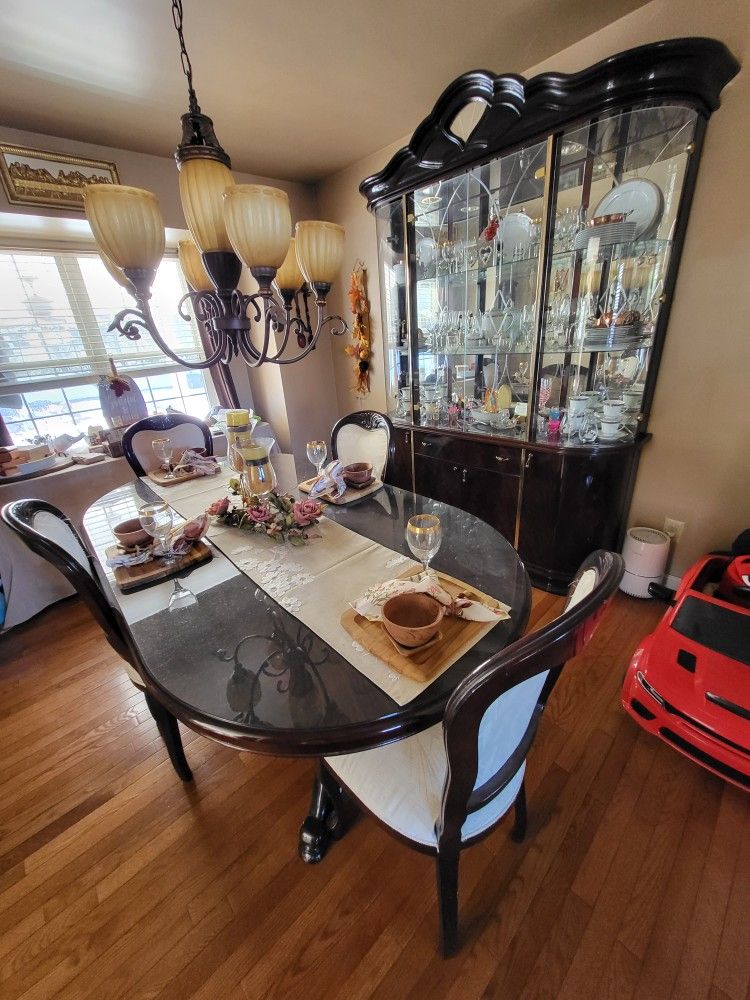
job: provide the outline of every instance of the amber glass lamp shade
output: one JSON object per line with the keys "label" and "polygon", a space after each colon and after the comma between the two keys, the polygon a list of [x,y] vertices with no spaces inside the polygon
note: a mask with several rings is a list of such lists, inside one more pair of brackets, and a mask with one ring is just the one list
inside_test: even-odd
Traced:
{"label": "amber glass lamp shade", "polygon": [[121,268],[117,267],[103,251],[99,248],[99,256],[105,268],[112,278],[122,287],[127,291],[132,294],[135,288],[130,281],[124,274]]}
{"label": "amber glass lamp shade", "polygon": [[299,290],[303,284],[305,279],[299,267],[296,254],[296,242],[295,238],[291,238],[289,242],[289,247],[285,259],[277,271],[275,279],[275,284],[278,290],[292,292]]}
{"label": "amber glass lamp shade", "polygon": [[343,257],[345,230],[340,226],[333,223],[321,221],[303,221],[296,224],[296,254],[301,271],[310,286],[318,284],[331,285],[339,273]]}
{"label": "amber glass lamp shade", "polygon": [[156,196],[147,190],[122,185],[94,184],[84,188],[84,202],[85,212],[100,251],[117,267],[123,269],[156,269],[163,256],[165,245],[164,225]]}
{"label": "amber glass lamp shade", "polygon": [[201,252],[232,251],[232,246],[224,224],[223,197],[224,191],[234,185],[232,175],[228,167],[216,160],[211,159],[191,158],[182,163],[179,174],[180,196],[185,217],[194,240]]}
{"label": "amber glass lamp shade", "polygon": [[188,284],[194,291],[213,291],[213,284],[205,269],[200,252],[192,239],[185,239],[178,242],[178,258],[181,269]]}
{"label": "amber glass lamp shade", "polygon": [[284,191],[264,185],[234,185],[224,193],[224,218],[228,234],[235,252],[248,268],[279,268],[285,260],[290,242],[291,218],[288,197]]}

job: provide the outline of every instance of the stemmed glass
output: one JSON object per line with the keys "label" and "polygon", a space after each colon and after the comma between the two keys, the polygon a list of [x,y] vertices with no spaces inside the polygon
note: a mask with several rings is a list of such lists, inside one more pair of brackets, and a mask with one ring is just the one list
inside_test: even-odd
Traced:
{"label": "stemmed glass", "polygon": [[420,514],[410,517],[406,529],[406,540],[413,555],[422,562],[425,574],[427,573],[429,562],[439,550],[442,539],[442,528],[440,520],[436,515]]}
{"label": "stemmed glass", "polygon": [[177,478],[171,468],[171,461],[173,449],[172,443],[169,437],[158,437],[153,439],[152,444],[152,449],[157,457],[161,460],[162,464],[167,466],[167,471],[163,478],[166,480],[173,480]]}
{"label": "stemmed glass", "polygon": [[150,536],[158,540],[162,550],[159,554],[170,564],[176,557],[167,542],[173,526],[173,513],[171,508],[167,503],[158,502],[144,505],[139,508],[139,518],[141,526]]}
{"label": "stemmed glass", "polygon": [[174,611],[181,610],[197,603],[197,597],[193,592],[183,586],[176,576],[173,581],[174,587],[168,603],[168,611]]}
{"label": "stemmed glass", "polygon": [[306,450],[308,459],[316,468],[317,478],[321,477],[323,465],[327,455],[327,446],[325,441],[319,440],[314,440],[307,442]]}

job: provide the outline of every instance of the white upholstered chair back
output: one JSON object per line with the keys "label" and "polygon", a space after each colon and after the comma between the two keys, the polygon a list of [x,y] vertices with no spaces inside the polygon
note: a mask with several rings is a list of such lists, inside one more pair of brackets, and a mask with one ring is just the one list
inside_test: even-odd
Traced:
{"label": "white upholstered chair back", "polygon": [[202,431],[198,426],[190,423],[184,423],[163,431],[147,429],[137,431],[132,437],[132,447],[136,457],[146,473],[153,471],[161,465],[161,461],[155,454],[152,447],[153,440],[162,437],[169,437],[174,449],[197,448],[204,448],[205,442]]}
{"label": "white upholstered chair back", "polygon": [[[544,671],[518,684],[501,695],[488,706],[482,718],[478,733],[478,768],[475,788],[480,786],[495,774],[505,763],[516,748],[527,730],[549,672]],[[595,569],[589,568],[582,573],[568,599],[563,613],[567,612],[592,592],[597,583],[598,575]]]}
{"label": "white upholstered chair back", "polygon": [[378,478],[382,479],[387,462],[389,442],[386,428],[365,429],[354,424],[347,424],[339,428],[337,438],[337,450],[339,459],[344,466],[355,463],[368,462],[373,465],[373,474]]}
{"label": "white upholstered chair back", "polygon": [[48,511],[40,510],[35,513],[32,524],[34,530],[64,550],[91,576],[92,574],[88,555],[83,548],[79,539],[67,523],[63,519]]}

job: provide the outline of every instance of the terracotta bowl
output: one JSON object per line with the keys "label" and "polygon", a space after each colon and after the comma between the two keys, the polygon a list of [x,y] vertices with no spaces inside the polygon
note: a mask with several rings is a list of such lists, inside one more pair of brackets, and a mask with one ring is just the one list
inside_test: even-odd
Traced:
{"label": "terracotta bowl", "polygon": [[394,596],[385,603],[382,610],[382,619],[384,627],[394,640],[401,645],[410,648],[418,647],[430,641],[438,632],[444,613],[444,607],[433,598],[423,593],[410,593]]}
{"label": "terracotta bowl", "polygon": [[357,485],[363,485],[369,482],[372,478],[372,471],[373,467],[371,463],[355,463],[343,467],[343,475],[345,482]]}
{"label": "terracotta bowl", "polygon": [[146,544],[151,540],[151,536],[143,529],[138,518],[132,518],[116,525],[113,529],[113,533],[122,546],[129,547]]}

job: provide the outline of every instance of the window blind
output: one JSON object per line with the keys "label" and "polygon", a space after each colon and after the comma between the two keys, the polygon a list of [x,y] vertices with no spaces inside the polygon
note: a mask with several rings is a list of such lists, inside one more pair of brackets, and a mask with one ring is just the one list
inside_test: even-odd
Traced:
{"label": "window blind", "polygon": [[[72,385],[90,381],[93,377],[110,372],[108,359],[112,357],[120,371],[135,376],[181,369],[160,352],[148,334],[134,342],[107,328],[118,311],[134,304],[132,300],[107,272],[97,254],[74,251],[0,251],[0,392],[11,390],[32,391],[54,383]],[[160,266],[152,290],[151,306],[157,326],[171,348],[186,359],[195,360],[205,357],[194,320],[184,321],[177,312],[177,303],[187,289],[176,258],[165,258]]]}

